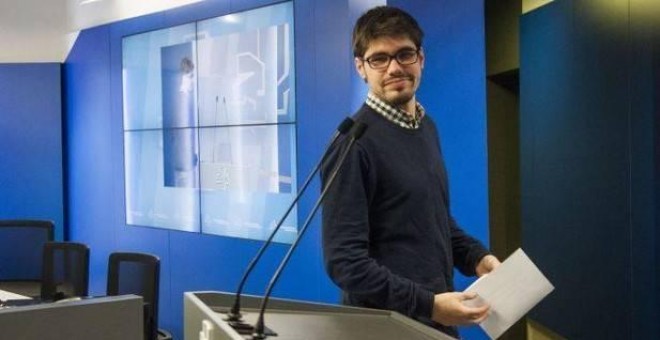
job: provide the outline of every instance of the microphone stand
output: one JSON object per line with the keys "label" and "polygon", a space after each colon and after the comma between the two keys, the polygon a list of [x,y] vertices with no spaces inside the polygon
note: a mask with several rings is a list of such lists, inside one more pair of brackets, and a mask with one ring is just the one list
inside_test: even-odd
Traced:
{"label": "microphone stand", "polygon": [[240,281],[235,297],[233,305],[227,313],[226,321],[241,334],[248,334],[252,333],[253,327],[252,325],[242,322],[242,314],[240,313],[241,305],[240,301],[242,292],[248,277],[267,248],[271,244],[274,237],[310,183],[313,178],[319,170],[324,161],[327,156],[327,150],[333,145],[340,135],[345,134],[350,131],[355,122],[348,116],[341,122],[333,136],[326,147],[325,152],[313,170],[308,176],[303,185],[288,208],[266,240],[248,265]]}
{"label": "microphone stand", "polygon": [[329,189],[333,183],[348,154],[356,141],[362,136],[367,127],[365,124],[356,121],[351,138],[347,146],[340,156],[336,166],[333,170],[325,187],[322,191],[312,210],[303,225],[298,235],[287,252],[270,281],[261,304],[259,316],[254,328],[254,332],[252,335],[252,340],[261,340],[265,339],[270,335],[276,336],[277,334],[272,331],[267,329],[264,322],[264,315],[271,293],[283,270],[308,227],[315,214],[326,196]]}

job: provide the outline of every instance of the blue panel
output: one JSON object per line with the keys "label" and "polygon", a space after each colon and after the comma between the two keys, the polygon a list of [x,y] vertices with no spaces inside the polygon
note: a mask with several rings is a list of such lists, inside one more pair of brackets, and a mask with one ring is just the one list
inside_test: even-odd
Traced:
{"label": "blue panel", "polygon": [[[398,6],[408,11],[414,16],[425,31],[424,49],[426,57],[422,81],[418,95],[418,99],[438,124],[443,151],[450,179],[451,210],[461,227],[488,245],[488,195],[487,168],[487,146],[485,100],[485,67],[483,1],[472,0],[459,2],[446,0],[434,2],[431,8],[425,1],[387,1],[391,5]],[[461,289],[465,283],[461,279],[456,289]]]}
{"label": "blue panel", "polygon": [[63,202],[62,137],[61,68],[59,63],[47,63],[43,64],[0,64],[0,111],[2,115],[0,122],[0,178],[0,219],[48,219],[55,223],[55,238],[61,240],[63,236],[64,213]]}
{"label": "blue panel", "polygon": [[[353,114],[350,99],[354,89],[350,87],[352,74],[355,72],[350,50],[350,33],[352,28],[347,1],[323,1],[305,0],[294,2],[296,38],[298,130],[298,179],[300,184],[313,168],[323,152],[327,142],[339,123],[346,117]],[[295,293],[312,299],[317,294],[318,300],[335,303],[339,302],[340,293],[336,287],[329,279],[324,269],[320,243],[320,220],[315,219],[292,261],[290,267],[284,272],[281,283],[273,293],[293,297]],[[304,221],[320,191],[319,183],[316,179],[309,187],[308,193],[299,205],[299,222]],[[296,279],[297,276],[304,277],[304,280]]]}
{"label": "blue panel", "polygon": [[[640,14],[639,1],[579,1],[558,0],[522,17],[521,24],[521,152],[523,246],[556,287],[555,291],[531,312],[532,317],[567,338],[657,338],[657,284],[648,268],[656,268],[653,236],[657,230],[657,198],[651,190],[657,183],[657,161],[653,158],[657,119],[657,77],[653,45],[657,46],[657,28],[649,24],[647,34],[639,30],[646,25],[637,20],[657,21],[658,7],[652,11],[650,5]],[[598,254],[598,262],[608,264],[600,269],[583,265],[592,261],[593,254]],[[593,315],[590,311],[592,305],[599,305],[599,315]],[[557,252],[557,245],[562,245],[562,252]]]}
{"label": "blue panel", "polygon": [[[660,337],[660,325],[654,320],[660,320],[660,271],[647,268],[658,268],[658,256],[660,252],[660,231],[657,218],[660,209],[660,181],[658,177],[660,173],[660,119],[660,105],[660,21],[660,3],[640,0],[630,0],[631,32],[636,38],[631,45],[632,55],[630,90],[631,90],[631,126],[631,152],[630,163],[632,176],[631,181],[631,216],[632,266],[631,274],[633,278],[631,283],[632,297],[632,339],[648,339]],[[648,71],[651,66],[654,72]]]}
{"label": "blue panel", "polygon": [[81,32],[64,66],[65,87],[64,92],[66,106],[65,121],[66,126],[68,199],[69,235],[72,240],[90,245],[90,295],[105,295],[108,254],[116,248],[116,227],[122,223],[118,212],[112,209],[114,199],[113,195],[114,175],[112,168],[115,161],[110,151],[113,147],[110,128],[111,115],[110,104],[109,41],[108,26],[103,26]]}
{"label": "blue panel", "polygon": [[[391,0],[387,3],[404,9],[416,18],[425,33],[424,51],[426,56],[422,80],[417,98],[437,123],[450,182],[451,212],[462,228],[485,244],[489,244],[488,227],[487,128],[486,116],[484,10],[482,0],[454,1],[450,0],[428,1]],[[462,336],[469,339],[487,339],[485,335],[477,326],[465,330],[461,329]],[[455,270],[455,288],[461,292],[474,278],[466,278]]]}
{"label": "blue panel", "polygon": [[431,9],[421,1],[416,2],[402,1],[400,6],[411,11],[425,30],[426,35],[424,48],[426,55],[425,66],[421,88],[418,92],[418,98],[438,124],[445,159],[450,179],[452,212],[459,223],[472,234],[488,245],[488,199],[485,94],[485,67],[483,1],[473,0],[459,2],[445,0],[436,2]]}

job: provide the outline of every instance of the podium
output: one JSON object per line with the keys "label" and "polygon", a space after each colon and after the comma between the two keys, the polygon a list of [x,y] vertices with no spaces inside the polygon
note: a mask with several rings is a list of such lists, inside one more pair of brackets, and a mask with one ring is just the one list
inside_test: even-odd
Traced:
{"label": "podium", "polygon": [[42,340],[47,339],[60,339],[131,340],[143,340],[143,303],[141,297],[132,295],[92,298],[74,301],[42,303],[20,306],[0,307],[0,339]]}
{"label": "podium", "polygon": [[[265,315],[265,325],[279,335],[268,337],[274,340],[352,340],[449,339],[453,338],[435,329],[395,312],[389,311],[289,300],[284,299],[270,298],[268,308]],[[234,293],[206,291],[208,292],[184,292],[184,330],[185,340],[245,340],[244,336],[240,335],[224,320],[226,311],[233,305]],[[247,323],[254,324],[258,317],[259,308],[262,298],[258,296],[243,295],[241,299],[242,312]]]}

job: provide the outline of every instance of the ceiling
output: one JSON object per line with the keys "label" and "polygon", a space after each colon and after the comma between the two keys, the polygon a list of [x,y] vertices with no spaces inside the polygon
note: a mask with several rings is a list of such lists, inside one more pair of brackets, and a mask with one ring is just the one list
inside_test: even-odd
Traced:
{"label": "ceiling", "polygon": [[0,0],[0,63],[55,62],[60,62],[64,61],[80,30],[86,28],[120,20],[165,10],[184,5],[197,2],[203,0]]}
{"label": "ceiling", "polygon": [[[205,0],[0,0],[0,63],[55,62],[64,62],[80,30],[112,22],[142,15],[161,11]],[[521,0],[526,12],[550,2],[552,0]]]}

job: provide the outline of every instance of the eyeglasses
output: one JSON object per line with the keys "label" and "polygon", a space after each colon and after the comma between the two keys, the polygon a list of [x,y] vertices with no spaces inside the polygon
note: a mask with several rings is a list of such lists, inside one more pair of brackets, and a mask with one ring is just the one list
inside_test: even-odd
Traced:
{"label": "eyeglasses", "polygon": [[367,58],[361,58],[362,60],[367,62],[372,69],[377,70],[382,70],[388,68],[390,64],[392,59],[394,59],[401,65],[410,65],[418,62],[419,50],[404,49],[399,51],[395,55],[391,55],[384,53],[378,53],[371,56]]}

